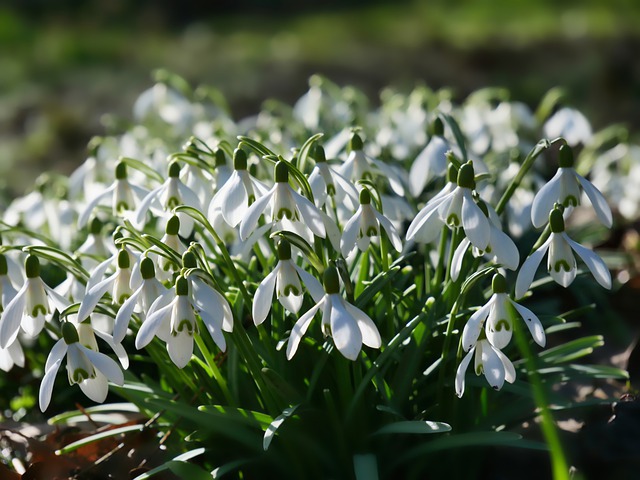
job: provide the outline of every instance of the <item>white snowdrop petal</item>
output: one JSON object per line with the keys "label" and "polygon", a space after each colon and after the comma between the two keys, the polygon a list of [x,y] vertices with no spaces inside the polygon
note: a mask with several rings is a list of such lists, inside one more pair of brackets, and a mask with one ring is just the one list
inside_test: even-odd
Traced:
{"label": "white snowdrop petal", "polygon": [[99,403],[103,403],[108,393],[108,383],[106,377],[99,372],[96,372],[96,378],[84,380],[78,384],[84,394],[93,401]]}
{"label": "white snowdrop petal", "polygon": [[200,314],[204,324],[211,337],[222,352],[226,351],[226,341],[223,332],[222,324],[219,318],[215,318],[213,314],[210,312],[201,311]]}
{"label": "white snowdrop petal", "polygon": [[325,293],[323,288],[320,282],[313,276],[297,265],[294,264],[294,267],[299,275],[303,285],[304,285],[311,296],[316,303],[321,300]]}
{"label": "white snowdrop petal", "polygon": [[492,346],[487,341],[483,341],[482,350],[482,363],[485,377],[490,386],[496,390],[500,390],[504,384],[505,376],[505,368],[500,358]]}
{"label": "white snowdrop petal", "polygon": [[138,350],[149,344],[158,331],[165,320],[170,316],[173,305],[173,300],[172,302],[155,311],[152,315],[149,315],[141,325],[135,340],[135,345]]}
{"label": "white snowdrop petal", "polygon": [[17,337],[23,317],[25,313],[26,295],[26,291],[29,286],[29,282],[27,281],[12,300],[11,300],[0,318],[0,348],[7,348]]}
{"label": "white snowdrop petal", "polygon": [[258,199],[250,206],[241,220],[239,232],[241,240],[246,240],[255,229],[261,216],[269,203],[275,192],[275,187],[265,195]]}
{"label": "white snowdrop petal", "polygon": [[224,190],[219,192],[220,198],[220,207],[224,219],[230,226],[235,228],[245,216],[248,208],[248,196],[242,179],[239,174],[235,174],[225,185]]}
{"label": "white snowdrop petal", "polygon": [[490,244],[492,248],[491,254],[495,256],[498,263],[511,270],[517,270],[520,261],[519,252],[514,242],[508,235],[496,228],[492,226]]}
{"label": "white snowdrop petal", "polygon": [[344,306],[349,314],[355,319],[362,336],[362,343],[372,348],[380,348],[381,344],[381,337],[376,325],[370,317],[361,310],[343,300]]}
{"label": "white snowdrop petal", "polygon": [[288,342],[286,354],[288,360],[291,360],[295,354],[302,338],[309,326],[311,321],[316,313],[327,301],[326,296],[324,296],[319,302],[301,317],[297,321],[292,329]]}
{"label": "white snowdrop petal", "polygon": [[122,385],[124,382],[124,376],[122,370],[118,364],[118,363],[105,354],[91,350],[78,343],[78,347],[95,367],[98,370],[110,381],[118,385]]}
{"label": "white snowdrop petal", "polygon": [[47,372],[58,360],[62,360],[66,354],[67,350],[67,345],[62,337],[55,343],[50,352],[47,358],[45,366],[45,372]]}
{"label": "white snowdrop petal", "polygon": [[152,203],[157,200],[158,196],[165,187],[166,189],[165,183],[149,192],[145,198],[143,198],[138,207],[133,218],[135,226],[138,228],[142,228],[146,222],[146,217]]}
{"label": "white snowdrop petal", "polygon": [[465,237],[460,243],[454,252],[453,259],[452,257],[450,276],[453,281],[457,281],[458,277],[460,273],[465,254],[467,250],[470,245],[470,241]]}
{"label": "white snowdrop petal", "polygon": [[576,173],[576,176],[579,182],[590,201],[599,219],[607,228],[611,228],[613,220],[611,210],[605,198],[599,190],[589,181],[580,175]]}
{"label": "white snowdrop petal", "polygon": [[490,235],[490,230],[489,221],[477,204],[472,199],[470,191],[466,191],[463,197],[462,210],[462,225],[466,236],[477,249],[484,250],[489,243]]}
{"label": "white snowdrop petal", "polygon": [[524,296],[532,283],[536,272],[541,261],[548,249],[554,234],[551,234],[551,237],[541,246],[526,259],[521,267],[516,280],[515,293],[515,298],[518,299]]}
{"label": "white snowdrop petal", "polygon": [[44,412],[47,408],[50,402],[53,388],[55,381],[56,376],[62,361],[62,357],[61,359],[56,360],[45,373],[42,380],[40,387],[39,394],[39,406],[41,411]]}
{"label": "white snowdrop petal", "polygon": [[376,218],[387,233],[388,237],[396,251],[401,252],[402,250],[402,242],[395,228],[391,222],[383,215],[378,212],[379,211],[374,211]]}
{"label": "white snowdrop petal", "polygon": [[126,335],[130,320],[135,308],[138,303],[138,299],[143,289],[143,285],[141,285],[121,306],[116,315],[114,322],[113,335],[114,341],[119,343],[123,341]]}
{"label": "white snowdrop petal", "polygon": [[341,252],[344,257],[347,257],[350,252],[355,248],[358,231],[360,227],[360,219],[362,215],[362,208],[360,205],[358,209],[345,225],[343,231],[341,242]]}
{"label": "white snowdrop petal", "polygon": [[535,342],[543,348],[546,344],[546,338],[544,329],[538,317],[530,310],[510,299],[511,303],[523,319],[529,330]]}
{"label": "white snowdrop petal", "polygon": [[464,393],[465,387],[465,377],[466,371],[473,357],[475,350],[475,346],[467,353],[463,359],[458,367],[456,372],[455,383],[455,387],[456,393],[458,397],[462,397]]}
{"label": "white snowdrop petal", "polygon": [[536,228],[540,228],[548,222],[549,215],[553,208],[555,203],[558,202],[561,192],[563,169],[558,169],[558,170],[552,179],[541,188],[534,197],[531,212],[531,217],[532,223]]}
{"label": "white snowdrop petal", "polygon": [[495,299],[494,295],[488,302],[475,312],[471,316],[464,327],[461,340],[463,349],[466,351],[470,350],[476,343],[481,330],[488,315],[492,304]]}
{"label": "white snowdrop petal", "polygon": [[80,305],[78,312],[78,321],[80,322],[87,318],[93,311],[103,296],[110,288],[116,280],[118,276],[118,270],[114,274],[93,286],[90,290],[87,291]]}
{"label": "white snowdrop petal", "polygon": [[292,190],[291,189],[291,194],[300,213],[308,228],[316,235],[321,238],[326,238],[326,232],[324,222],[320,212],[314,204],[312,203],[305,197]]}
{"label": "white snowdrop petal", "polygon": [[343,356],[350,360],[356,360],[361,349],[362,343],[362,335],[356,321],[347,311],[342,302],[342,298],[338,296],[332,303],[332,308],[330,314],[331,335],[337,348]]}
{"label": "white snowdrop petal", "polygon": [[516,373],[513,364],[510,360],[504,353],[497,349],[493,349],[494,352],[498,357],[502,363],[503,367],[504,367],[505,379],[508,383],[513,383],[516,378]]}
{"label": "white snowdrop petal", "polygon": [[604,262],[596,253],[572,240],[565,233],[565,237],[570,246],[587,266],[590,271],[598,283],[605,288],[611,289],[612,284],[611,275],[609,270]]}
{"label": "white snowdrop petal", "polygon": [[84,227],[87,223],[94,209],[102,202],[109,198],[113,193],[116,188],[116,181],[112,185],[103,192],[94,198],[85,206],[84,210],[80,213],[77,224],[80,229]]}
{"label": "white snowdrop petal", "polygon": [[252,315],[255,325],[260,325],[266,318],[271,308],[277,276],[278,266],[274,270],[265,277],[258,287],[254,296],[252,308]]}

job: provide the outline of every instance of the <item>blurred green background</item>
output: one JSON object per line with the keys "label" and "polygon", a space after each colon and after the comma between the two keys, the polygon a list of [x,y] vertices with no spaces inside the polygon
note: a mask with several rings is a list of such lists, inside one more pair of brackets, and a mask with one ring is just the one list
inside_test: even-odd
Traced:
{"label": "blurred green background", "polygon": [[222,0],[218,1],[120,0],[18,0],[0,7],[0,187],[9,196],[23,192],[40,171],[53,168],[68,173],[85,158],[87,142],[92,135],[105,133],[105,126],[114,118],[129,118],[134,98],[151,84],[150,71],[162,66],[195,84],[206,83],[217,87],[226,95],[236,119],[256,111],[263,100],[271,96],[291,103],[307,89],[307,78],[317,72],[340,84],[352,84],[365,90],[375,102],[381,88],[389,84],[408,89],[421,81],[433,88],[452,87],[458,101],[480,86],[504,86],[512,90],[512,98],[534,105],[549,88],[558,85],[568,87],[570,103],[586,112],[596,128],[619,121],[640,132],[640,2],[633,0],[554,1],[550,0],[444,0],[427,1],[317,0]]}

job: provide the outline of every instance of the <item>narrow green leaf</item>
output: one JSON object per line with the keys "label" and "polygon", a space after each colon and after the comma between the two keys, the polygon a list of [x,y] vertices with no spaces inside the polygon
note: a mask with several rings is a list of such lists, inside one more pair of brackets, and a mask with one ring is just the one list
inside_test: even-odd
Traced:
{"label": "narrow green leaf", "polygon": [[113,429],[89,436],[75,442],[72,442],[56,452],[57,456],[68,453],[86,445],[96,442],[103,439],[135,431],[142,431],[145,427],[139,424],[137,425],[131,425]]}
{"label": "narrow green leaf", "polygon": [[182,461],[171,461],[166,464],[170,470],[180,478],[192,480],[211,480],[213,476],[209,472],[194,464]]}
{"label": "narrow green leaf", "polygon": [[266,452],[268,450],[269,446],[276,434],[279,427],[283,424],[285,420],[293,415],[299,405],[297,405],[284,409],[281,415],[280,415],[268,425],[263,438],[263,448]]}
{"label": "narrow green leaf", "polygon": [[243,136],[238,136],[237,138],[240,142],[248,147],[256,153],[261,157],[269,155],[275,156],[276,154],[264,145],[261,143],[249,137]]}
{"label": "narrow green leaf", "polygon": [[401,421],[386,425],[373,433],[373,435],[392,434],[421,434],[442,433],[451,431],[451,426],[443,422],[429,421]]}
{"label": "narrow green leaf", "polygon": [[165,180],[162,175],[152,168],[147,164],[139,160],[128,157],[121,157],[120,160],[130,167],[141,172],[146,175],[146,176],[159,182],[159,183],[163,183]]}
{"label": "narrow green leaf", "polygon": [[[83,419],[87,419],[87,414],[91,416],[95,421],[93,414],[97,414],[117,412],[133,412],[137,413],[141,410],[134,404],[129,402],[119,403],[105,404],[89,407],[83,410],[75,410],[64,412],[49,419],[48,423],[53,425],[58,423],[65,422],[78,418]],[[117,420],[121,421],[121,418]]]}
{"label": "narrow green leaf", "polygon": [[324,134],[322,133],[318,133],[309,138],[305,142],[300,149],[298,153],[298,167],[301,172],[305,172],[305,165],[311,149],[314,143],[318,141]]}
{"label": "narrow green leaf", "polygon": [[[133,480],[145,480],[154,476],[159,473],[165,471],[170,468],[169,465],[170,462],[185,462],[200,455],[206,451],[205,448],[196,448],[196,449],[186,452],[175,457],[170,461],[149,471],[142,474],[134,478]],[[211,479],[211,475],[207,478]]]}

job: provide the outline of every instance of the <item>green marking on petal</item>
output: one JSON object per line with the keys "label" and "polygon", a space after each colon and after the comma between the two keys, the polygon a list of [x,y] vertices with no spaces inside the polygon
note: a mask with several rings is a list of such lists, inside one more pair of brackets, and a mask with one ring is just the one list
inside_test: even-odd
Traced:
{"label": "green marking on petal", "polygon": [[35,305],[32,311],[32,315],[31,316],[35,318],[36,317],[40,314],[45,315],[48,313],[48,309],[43,305],[41,304],[37,304],[39,305]]}
{"label": "green marking on petal", "polygon": [[566,260],[560,260],[555,263],[554,268],[555,272],[561,272],[559,271],[564,270],[567,272],[571,271],[571,268],[569,264]]}
{"label": "green marking on petal", "polygon": [[509,331],[511,326],[510,327],[510,323],[507,320],[503,319],[497,321],[495,327],[495,331],[500,331],[504,330]]}
{"label": "green marking on petal", "polygon": [[461,223],[459,218],[458,217],[454,212],[447,217],[446,222],[450,227],[459,227]]}
{"label": "green marking on petal", "polygon": [[292,285],[286,285],[283,290],[283,295],[286,296],[292,295],[297,296],[301,295],[301,293],[296,286]]}
{"label": "green marking on petal", "polygon": [[575,207],[579,205],[579,201],[578,200],[575,196],[571,195],[568,195],[564,200],[562,204],[565,207],[571,207],[569,206]]}

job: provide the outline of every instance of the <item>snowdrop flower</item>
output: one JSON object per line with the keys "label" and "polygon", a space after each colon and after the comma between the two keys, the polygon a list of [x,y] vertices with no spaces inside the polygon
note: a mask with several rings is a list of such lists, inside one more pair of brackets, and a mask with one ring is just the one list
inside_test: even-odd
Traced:
{"label": "snowdrop flower", "polygon": [[[489,218],[490,236],[489,242],[483,251],[474,246],[471,251],[474,257],[484,256],[508,269],[513,270],[517,269],[520,261],[518,249],[512,239],[502,231],[500,220],[495,210],[487,203],[480,201],[479,206],[487,216]],[[471,244],[469,238],[464,238],[457,247],[454,253],[451,266],[451,278],[456,281],[460,273],[464,256]]]}
{"label": "snowdrop flower", "polygon": [[[196,193],[184,184],[180,179],[180,167],[177,162],[173,162],[169,165],[168,178],[164,183],[147,194],[145,198],[141,201],[135,214],[135,222],[140,229],[143,226],[149,209],[155,214],[159,216],[164,216],[166,212],[171,210],[177,206],[186,205],[201,210],[200,201]],[[193,229],[194,221],[190,216],[182,213],[178,213],[181,222],[180,229],[180,235],[187,238],[191,233]]]}
{"label": "snowdrop flower", "polygon": [[103,258],[109,257],[116,253],[116,250],[112,243],[105,241],[107,237],[102,233],[104,224],[95,216],[89,224],[89,234],[83,244],[78,248],[76,252],[78,256],[81,256],[84,267],[90,269],[98,264],[98,261],[91,257]]}
{"label": "snowdrop flower", "polygon": [[112,275],[97,283],[87,290],[78,310],[78,320],[81,322],[91,314],[100,300],[106,292],[111,289],[112,302],[121,306],[132,293],[130,285],[132,271],[129,253],[123,249],[119,251],[117,258],[117,269]]}
{"label": "snowdrop flower", "polygon": [[84,324],[80,324],[77,329],[72,322],[63,322],[62,327],[63,337],[54,344],[45,364],[45,374],[42,380],[39,393],[39,404],[41,411],[45,411],[49,405],[56,375],[64,357],[67,356],[67,368],[69,383],[72,385],[77,383],[85,395],[95,402],[102,403],[106,398],[108,391],[108,380],[118,385],[123,385],[124,381],[123,373],[117,363],[105,354],[98,352],[96,341],[92,334],[85,334],[85,330],[91,326]]}
{"label": "snowdrop flower", "polygon": [[590,182],[575,171],[573,154],[571,148],[567,145],[562,145],[559,150],[559,167],[557,172],[551,180],[539,190],[533,201],[531,215],[532,223],[538,229],[545,224],[549,214],[557,203],[565,207],[574,207],[580,204],[581,189],[585,192],[591,203],[599,220],[609,229],[612,225],[612,215],[610,207],[604,197],[596,187]]}
{"label": "snowdrop flower", "polygon": [[229,305],[225,298],[199,278],[191,279],[191,283],[187,278],[179,275],[175,285],[175,294],[171,292],[161,296],[152,304],[143,323],[138,332],[135,343],[137,349],[141,349],[149,343],[156,335],[166,342],[167,350],[172,361],[179,368],[183,368],[190,360],[193,350],[194,335],[199,333],[196,314],[200,316],[213,340],[222,351],[226,350],[226,342],[222,331],[233,331],[233,316]]}
{"label": "snowdrop flower", "polygon": [[368,250],[372,237],[380,236],[381,228],[385,231],[393,247],[399,252],[402,250],[402,242],[395,228],[388,219],[374,208],[371,204],[371,195],[367,187],[360,191],[360,205],[358,209],[345,225],[341,241],[341,252],[345,258],[356,246],[362,251]]}
{"label": "snowdrop flower", "polygon": [[404,196],[404,188],[399,174],[390,166],[381,161],[368,157],[363,150],[363,142],[359,135],[354,133],[349,143],[351,151],[346,161],[338,170],[341,175],[348,179],[355,181],[365,178],[370,178],[374,175],[381,175],[385,177],[394,192],[398,195]]}
{"label": "snowdrop flower", "polygon": [[14,342],[21,327],[28,337],[36,337],[43,328],[45,321],[49,319],[54,310],[62,311],[69,305],[68,301],[44,283],[40,276],[40,266],[38,258],[30,254],[25,261],[26,281],[22,287],[8,304],[0,320],[0,348],[6,348]]}
{"label": "snowdrop flower", "polygon": [[484,328],[486,337],[490,344],[498,349],[503,349],[509,344],[513,331],[511,307],[515,308],[518,313],[524,320],[534,340],[543,348],[546,343],[545,332],[539,319],[532,311],[512,300],[507,293],[507,285],[505,277],[498,273],[493,276],[492,285],[493,295],[486,304],[474,313],[469,319],[463,330],[461,342],[464,350],[469,351],[477,342],[481,332]]}
{"label": "snowdrop flower", "polygon": [[316,313],[322,309],[322,329],[325,335],[330,335],[333,339],[335,345],[342,355],[350,360],[355,360],[358,356],[363,344],[373,348],[381,348],[381,338],[375,323],[362,311],[344,300],[339,293],[339,278],[337,269],[331,265],[324,272],[324,284],[325,294],[320,301],[300,318],[293,327],[288,343],[286,355],[289,360],[295,355],[300,342]]}
{"label": "snowdrop flower", "polygon": [[159,119],[174,127],[180,132],[184,131],[192,124],[193,110],[192,105],[184,96],[174,89],[163,83],[156,83],[155,85],[141,93],[134,104],[133,111],[134,116],[139,122],[155,119]]}
{"label": "snowdrop flower", "polygon": [[128,179],[126,164],[122,160],[115,166],[115,181],[103,192],[94,197],[85,207],[78,217],[78,227],[83,228],[87,223],[92,213],[97,206],[111,203],[113,216],[122,216],[125,212],[134,210],[136,206],[149,192],[143,188],[132,184]]}
{"label": "snowdrop flower", "polygon": [[300,233],[308,228],[312,233],[322,238],[326,238],[326,231],[321,213],[313,203],[293,190],[288,181],[289,169],[285,161],[278,161],[275,167],[275,185],[263,196],[255,201],[247,210],[245,215],[240,224],[239,232],[241,240],[246,240],[255,229],[260,217],[267,207],[271,205],[271,223],[280,222],[283,229]]}
{"label": "snowdrop flower", "polygon": [[426,146],[417,156],[412,164],[409,175],[409,184],[411,193],[414,197],[418,197],[430,180],[445,174],[447,170],[447,161],[446,154],[451,148],[450,144],[444,137],[444,126],[440,118],[436,118],[433,125],[433,135]]}
{"label": "snowdrop flower", "polygon": [[154,302],[169,291],[155,276],[155,269],[154,262],[149,258],[143,258],[140,264],[140,269],[142,280],[140,285],[122,305],[115,318],[113,332],[113,337],[115,342],[121,343],[125,337],[130,320],[133,313],[137,312],[142,319],[146,318],[146,314]]}
{"label": "snowdrop flower", "polygon": [[[416,217],[410,226],[407,235],[408,240],[414,238],[419,231],[423,238],[435,238],[433,231],[437,229],[442,221],[450,228],[457,228],[462,227],[471,244],[480,250],[484,251],[489,243],[491,234],[490,222],[480,208],[473,199],[472,191],[475,187],[473,163],[467,162],[458,171],[457,186],[449,193],[432,200]],[[436,210],[440,221],[435,220]]]}
{"label": "snowdrop flower", "polygon": [[245,152],[241,149],[234,150],[234,170],[227,182],[219,189],[212,199],[208,211],[208,218],[213,222],[218,215],[221,215],[225,222],[234,229],[241,221],[245,217],[250,204],[254,202],[256,198],[264,196],[268,190],[266,186],[251,176],[247,169],[247,157]]}
{"label": "snowdrop flower", "polygon": [[516,376],[515,369],[511,361],[497,348],[491,345],[487,338],[482,338],[471,348],[458,367],[455,379],[455,388],[457,396],[462,398],[465,388],[465,375],[472,358],[474,358],[474,370],[477,376],[484,373],[486,379],[490,386],[496,390],[500,390],[506,381],[510,383],[514,383]]}
{"label": "snowdrop flower", "polygon": [[[178,235],[180,227],[180,220],[178,216],[174,215],[169,219],[165,228],[165,234],[159,241],[173,250],[181,257],[186,252],[187,248]],[[160,253],[160,251],[157,247],[153,247],[147,252],[155,262],[158,267],[158,278],[162,281],[167,281],[172,279],[173,273],[180,269],[180,265],[173,260]]]}
{"label": "snowdrop flower", "polygon": [[611,289],[611,275],[606,265],[598,255],[569,238],[565,231],[564,220],[561,210],[556,208],[549,214],[549,222],[551,229],[551,236],[540,247],[527,258],[521,267],[516,281],[515,298],[522,298],[530,287],[538,267],[543,257],[549,249],[548,262],[548,272],[556,282],[564,287],[570,286],[577,274],[577,266],[573,251],[580,257],[600,285],[607,289]]}
{"label": "snowdrop flower", "polygon": [[569,146],[575,146],[581,143],[585,144],[589,142],[592,136],[592,131],[590,123],[582,113],[575,109],[564,107],[559,110],[546,121],[543,128],[545,137],[552,139],[559,137],[563,137]]}
{"label": "snowdrop flower", "polygon": [[10,266],[13,261],[4,254],[0,254],[0,312],[4,311],[5,309],[18,292],[12,281],[12,277],[16,277],[10,273]]}
{"label": "snowdrop flower", "polygon": [[278,300],[285,309],[294,314],[299,311],[303,301],[302,285],[304,284],[316,303],[324,296],[324,291],[319,281],[293,262],[291,256],[291,247],[288,241],[283,239],[277,246],[278,264],[264,279],[257,288],[254,298],[252,309],[253,320],[256,325],[261,324],[266,318],[271,307],[274,288]]}
{"label": "snowdrop flower", "polygon": [[358,199],[358,191],[353,184],[334,169],[327,163],[324,148],[321,146],[316,146],[313,158],[317,162],[308,178],[309,184],[313,193],[315,203],[320,209],[325,203],[327,198],[330,197],[334,199],[334,205],[346,204],[347,208],[354,209]]}
{"label": "snowdrop flower", "polygon": [[447,173],[447,182],[441,191],[429,200],[413,219],[407,231],[406,240],[410,241],[414,240],[420,243],[428,243],[434,240],[439,234],[444,223],[438,214],[438,208],[444,199],[457,188],[457,180],[458,172],[454,165],[450,164]]}

